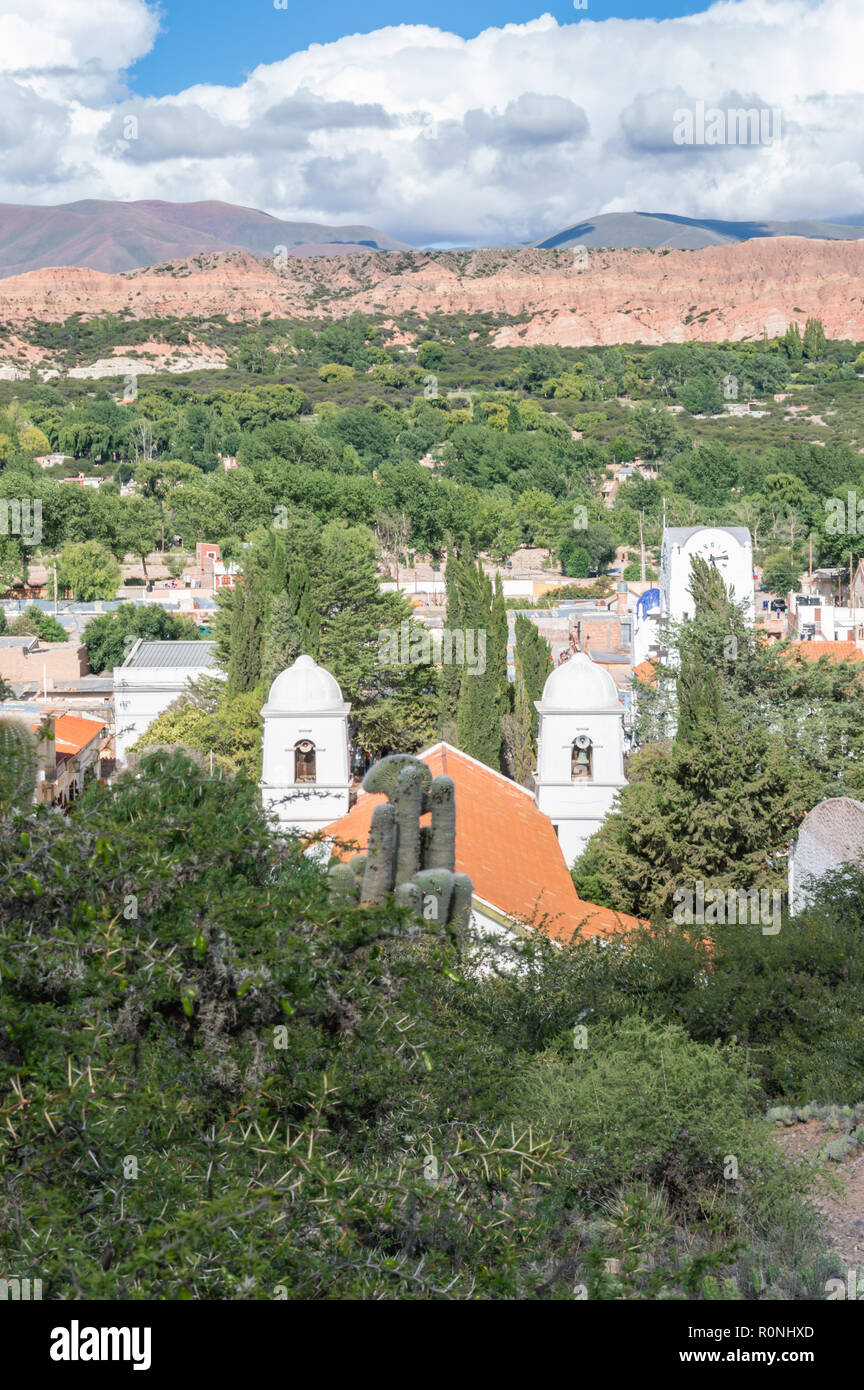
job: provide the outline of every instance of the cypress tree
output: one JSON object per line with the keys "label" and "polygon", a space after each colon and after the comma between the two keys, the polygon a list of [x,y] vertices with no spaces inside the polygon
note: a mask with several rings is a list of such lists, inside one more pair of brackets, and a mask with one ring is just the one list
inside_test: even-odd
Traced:
{"label": "cypress tree", "polygon": [[496,770],[501,770],[503,733],[502,722],[509,697],[506,685],[506,614],[499,580],[494,593],[490,578],[484,574],[481,565],[465,563],[460,574],[460,597],[462,626],[473,634],[474,652],[479,658],[481,633],[485,644],[485,662],[477,661],[474,670],[466,665],[463,672],[456,719],[457,744],[464,751]]}
{"label": "cypress tree", "polygon": [[[455,725],[464,669],[453,661],[442,665],[440,704],[444,737],[448,741],[455,741]],[[448,551],[445,573],[446,587],[446,598],[445,629],[452,633],[463,628],[460,588],[461,574],[463,563],[455,549],[451,547]]]}
{"label": "cypress tree", "polygon": [[255,567],[244,568],[242,579],[234,591],[230,627],[230,653],[228,665],[228,694],[233,697],[253,689],[261,678],[262,652],[270,599],[260,573]]}

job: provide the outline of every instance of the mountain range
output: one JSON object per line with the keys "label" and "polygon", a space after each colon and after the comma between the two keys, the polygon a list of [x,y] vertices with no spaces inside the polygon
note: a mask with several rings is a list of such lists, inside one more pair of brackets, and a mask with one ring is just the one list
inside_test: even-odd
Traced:
{"label": "mountain range", "polygon": [[266,213],[217,201],[175,203],[150,200],[131,202],[84,200],[55,207],[0,204],[0,278],[63,265],[116,273],[207,253],[246,251],[261,257],[274,257],[282,246],[290,256],[341,254],[361,250],[398,250],[411,248],[373,228],[364,225],[334,226],[281,220]]}
{"label": "mountain range", "polygon": [[[208,253],[246,252],[262,258],[283,257],[333,256],[364,251],[406,251],[416,249],[368,225],[336,226],[280,219],[264,212],[217,201],[174,203],[155,200],[120,202],[93,199],[55,206],[0,204],[0,279],[32,271],[65,266],[116,273],[153,266]],[[864,217],[851,217],[844,223],[829,220],[775,221],[727,221],[691,218],[665,213],[625,212],[601,214],[569,226],[530,244],[539,249],[567,249],[576,246],[616,249],[698,249],[756,239],[794,236],[822,240],[856,240],[864,237]]]}
{"label": "mountain range", "polygon": [[811,239],[834,240],[856,240],[864,237],[864,226],[856,224],[857,218],[844,223],[827,220],[769,221],[730,221],[691,218],[665,213],[625,212],[604,214],[575,224],[531,244],[542,249],[571,248],[580,244],[590,248],[629,249],[654,249],[668,247],[676,249],[697,249],[754,239],[796,236]]}

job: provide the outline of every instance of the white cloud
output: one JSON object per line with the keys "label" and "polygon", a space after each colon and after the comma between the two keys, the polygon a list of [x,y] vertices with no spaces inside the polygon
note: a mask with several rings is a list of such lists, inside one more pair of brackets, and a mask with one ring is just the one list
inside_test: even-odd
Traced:
{"label": "white cloud", "polygon": [[[723,0],[698,16],[661,22],[611,20],[560,25],[550,16],[486,31],[469,40],[424,26],[401,26],[343,38],[259,67],[234,88],[201,84],[161,99],[129,98],[124,71],[153,45],[158,21],[145,0],[6,1],[0,30],[0,201],[55,202],[84,197],[219,198],[306,220],[366,221],[409,241],[529,240],[599,212],[638,209],[735,220],[837,215],[864,208],[859,57],[864,45],[864,13],[859,0]],[[671,136],[673,112],[697,104],[780,108],[783,137],[759,148],[679,146]]]}

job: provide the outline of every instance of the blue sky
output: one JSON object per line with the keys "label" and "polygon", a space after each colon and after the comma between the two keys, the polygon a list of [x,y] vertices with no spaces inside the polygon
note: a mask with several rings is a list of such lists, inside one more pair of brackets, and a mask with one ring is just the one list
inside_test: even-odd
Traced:
{"label": "blue sky", "polygon": [[346,34],[366,33],[392,24],[427,24],[469,38],[488,27],[523,22],[549,12],[561,23],[642,18],[665,19],[696,13],[709,7],[698,0],[588,0],[587,9],[575,10],[571,0],[488,0],[467,4],[459,0],[369,0],[363,7],[340,0],[288,0],[286,9],[276,9],[270,0],[161,0],[162,29],[151,53],[139,60],[127,75],[131,89],[139,96],[164,96],[199,82],[234,85],[259,64],[271,63],[317,43],[328,43]]}
{"label": "blue sky", "polygon": [[[57,204],[78,199],[220,201],[258,208],[289,220],[375,227],[414,245],[535,241],[595,215],[636,210],[733,221],[841,217],[864,209],[864,96],[860,60],[864,44],[863,0],[635,0],[589,0],[585,11],[566,0],[400,0],[375,0],[349,9],[344,0],[289,0],[285,10],[266,0],[161,0],[161,33],[152,0],[0,0],[0,202]],[[770,142],[677,141],[680,116],[707,107],[717,111],[772,112]]]}

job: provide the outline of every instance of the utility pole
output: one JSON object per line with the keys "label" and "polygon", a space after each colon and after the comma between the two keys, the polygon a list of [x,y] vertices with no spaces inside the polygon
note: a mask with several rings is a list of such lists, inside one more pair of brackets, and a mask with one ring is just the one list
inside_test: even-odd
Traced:
{"label": "utility pole", "polygon": [[645,551],[643,529],[643,512],[640,510],[639,519],[640,549],[640,579],[644,584],[646,577],[646,566]]}
{"label": "utility pole", "polygon": [[808,588],[808,595],[812,595],[813,581],[813,536],[811,531],[809,539],[809,565]]}
{"label": "utility pole", "polygon": [[58,612],[58,599],[57,574],[56,559],[53,564],[53,576],[54,598],[54,617],[57,618]]}

